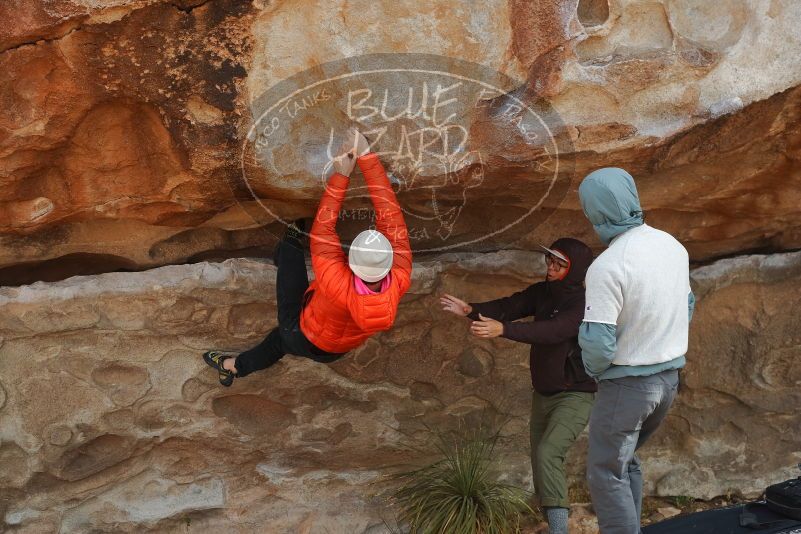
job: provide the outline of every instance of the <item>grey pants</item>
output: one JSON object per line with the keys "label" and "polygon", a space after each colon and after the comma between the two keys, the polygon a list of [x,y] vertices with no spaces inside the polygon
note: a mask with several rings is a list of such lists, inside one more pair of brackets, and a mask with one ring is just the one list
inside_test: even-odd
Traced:
{"label": "grey pants", "polygon": [[587,477],[593,505],[602,534],[639,534],[643,484],[640,462],[635,453],[650,437],[665,417],[676,395],[678,384],[678,371],[672,370],[645,377],[625,377],[600,381],[589,423],[589,449],[587,463]]}

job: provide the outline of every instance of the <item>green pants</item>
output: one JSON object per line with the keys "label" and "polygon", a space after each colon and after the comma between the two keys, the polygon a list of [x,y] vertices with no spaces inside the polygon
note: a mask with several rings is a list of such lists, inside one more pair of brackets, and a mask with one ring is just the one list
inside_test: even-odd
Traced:
{"label": "green pants", "polygon": [[533,394],[530,425],[531,457],[534,482],[541,506],[569,508],[568,491],[564,465],[566,454],[579,435],[587,425],[593,401],[594,394],[583,392],[563,392],[548,397],[535,392]]}

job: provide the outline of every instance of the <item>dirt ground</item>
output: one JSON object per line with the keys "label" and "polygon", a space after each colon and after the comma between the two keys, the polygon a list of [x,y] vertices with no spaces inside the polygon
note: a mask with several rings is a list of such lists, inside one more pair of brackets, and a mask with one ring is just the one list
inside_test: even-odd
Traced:
{"label": "dirt ground", "polygon": [[[741,495],[734,494],[719,497],[706,501],[698,500],[684,496],[662,497],[646,497],[643,502],[642,519],[642,524],[647,525],[680,515],[729,506],[750,501]],[[591,505],[589,493],[585,488],[570,488],[571,507],[569,523],[570,534],[596,534],[598,530],[597,522]],[[536,514],[526,516],[521,524],[521,530],[523,534],[542,534],[547,533],[548,529],[543,513],[539,507],[533,506]]]}

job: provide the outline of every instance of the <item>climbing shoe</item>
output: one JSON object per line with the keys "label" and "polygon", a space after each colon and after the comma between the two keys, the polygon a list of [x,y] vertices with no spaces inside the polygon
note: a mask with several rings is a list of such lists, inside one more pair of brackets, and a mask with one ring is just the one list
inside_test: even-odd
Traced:
{"label": "climbing shoe", "polygon": [[305,234],[305,227],[306,227],[304,219],[298,219],[293,222],[287,226],[284,236],[284,240],[287,241],[293,240],[298,243],[302,243],[302,240]]}
{"label": "climbing shoe", "polygon": [[234,380],[235,376],[234,372],[229,371],[223,367],[223,361],[234,356],[217,351],[209,351],[203,354],[203,358],[206,364],[218,371],[219,375],[219,381],[223,386],[227,387],[231,386]]}

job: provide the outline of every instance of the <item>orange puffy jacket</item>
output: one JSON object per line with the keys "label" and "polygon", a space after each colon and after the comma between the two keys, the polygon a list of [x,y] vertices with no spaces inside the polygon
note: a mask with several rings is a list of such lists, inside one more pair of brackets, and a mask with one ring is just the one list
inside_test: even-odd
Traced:
{"label": "orange puffy jacket", "polygon": [[399,301],[411,284],[412,257],[408,234],[401,210],[381,162],[375,154],[370,153],[356,160],[364,176],[376,213],[375,227],[390,241],[394,251],[390,286],[382,294],[360,295],[355,290],[354,277],[336,231],[336,224],[350,178],[340,174],[331,175],[321,201],[310,234],[310,245],[315,279],[310,285],[304,298],[306,302],[300,320],[302,332],[317,347],[328,352],[343,353],[358,347],[375,332],[389,329],[394,322]]}

